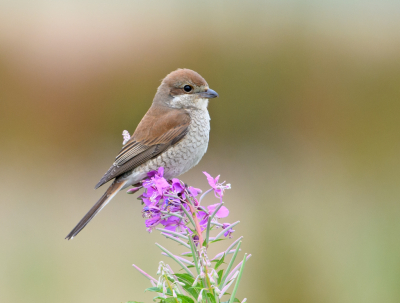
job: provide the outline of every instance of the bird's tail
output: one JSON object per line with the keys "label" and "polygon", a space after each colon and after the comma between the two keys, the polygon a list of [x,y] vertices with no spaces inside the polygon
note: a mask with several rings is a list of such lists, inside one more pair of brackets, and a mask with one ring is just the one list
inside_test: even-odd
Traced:
{"label": "bird's tail", "polygon": [[124,181],[120,182],[114,181],[107,190],[104,194],[98,201],[80,221],[75,227],[67,236],[68,237],[64,238],[69,240],[74,238],[93,218],[97,215],[97,213],[101,211],[108,203],[122,188],[126,183],[128,181]]}

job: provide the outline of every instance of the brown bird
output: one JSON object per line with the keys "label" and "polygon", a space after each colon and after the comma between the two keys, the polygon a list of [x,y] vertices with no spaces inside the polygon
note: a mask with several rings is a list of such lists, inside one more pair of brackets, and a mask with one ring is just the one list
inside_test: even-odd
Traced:
{"label": "brown bird", "polygon": [[137,183],[146,178],[148,172],[164,166],[164,178],[170,179],[178,176],[188,171],[198,163],[206,152],[208,146],[210,126],[210,118],[207,108],[209,99],[218,97],[217,93],[209,87],[204,78],[194,71],[187,69],[178,69],[165,77],[159,87],[150,108],[140,122],[131,138],[123,147],[110,168],[95,187],[96,189],[114,178],[114,181],[103,195],[68,235],[65,239],[72,239],[98,214],[119,191]]}

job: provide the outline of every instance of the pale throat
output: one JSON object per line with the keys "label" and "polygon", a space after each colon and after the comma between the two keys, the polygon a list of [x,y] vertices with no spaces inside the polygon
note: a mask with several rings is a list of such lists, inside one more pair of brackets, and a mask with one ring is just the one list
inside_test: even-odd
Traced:
{"label": "pale throat", "polygon": [[170,105],[173,107],[178,108],[187,108],[194,107],[201,110],[207,110],[207,108],[209,100],[204,98],[195,98],[194,99],[192,95],[178,95],[180,96],[175,96],[172,100]]}

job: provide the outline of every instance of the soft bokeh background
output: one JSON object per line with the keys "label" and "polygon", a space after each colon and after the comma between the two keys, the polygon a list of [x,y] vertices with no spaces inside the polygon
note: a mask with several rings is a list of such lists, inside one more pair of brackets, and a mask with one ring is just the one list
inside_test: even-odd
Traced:
{"label": "soft bokeh background", "polygon": [[232,183],[233,188],[226,196],[231,221],[241,220],[235,236],[244,235],[243,251],[254,254],[246,268],[238,296],[252,302],[363,303],[400,302],[400,206],[399,202],[400,134],[400,5],[398,1],[114,1],[1,1],[0,5],[0,125],[1,133],[0,166],[1,201],[0,208],[0,302],[29,302],[36,303],[152,301],[153,295],[142,291],[149,285],[131,266],[133,262],[154,275],[161,257],[153,242],[159,242],[179,250],[156,233],[148,234],[145,230],[139,202],[134,197],[120,193],[73,242],[63,239],[103,192],[104,188],[94,191],[93,187],[108,168],[121,146],[123,129],[133,131],[150,104],[160,79],[179,66],[197,70],[221,96],[209,105],[212,130],[209,151],[197,167],[181,177],[189,184],[206,189],[206,181],[201,172],[205,170]]}

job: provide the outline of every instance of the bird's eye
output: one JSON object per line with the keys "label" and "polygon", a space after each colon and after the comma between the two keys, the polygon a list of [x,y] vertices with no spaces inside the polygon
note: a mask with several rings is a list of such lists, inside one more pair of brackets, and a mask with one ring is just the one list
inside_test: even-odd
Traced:
{"label": "bird's eye", "polygon": [[192,86],[188,85],[185,85],[183,88],[185,92],[189,92],[192,91],[193,87],[192,89]]}

